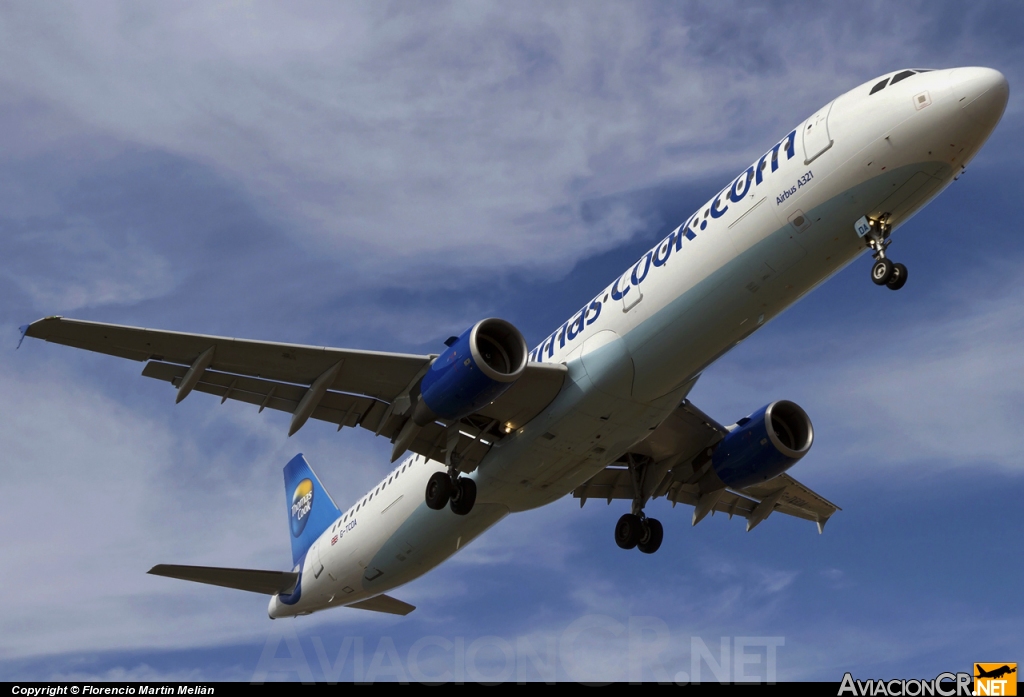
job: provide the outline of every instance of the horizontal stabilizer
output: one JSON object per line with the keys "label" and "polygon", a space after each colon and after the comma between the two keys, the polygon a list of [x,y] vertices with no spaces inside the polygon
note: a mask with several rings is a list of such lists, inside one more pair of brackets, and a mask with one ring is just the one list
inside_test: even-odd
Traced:
{"label": "horizontal stabilizer", "polygon": [[407,615],[415,610],[415,606],[409,604],[386,595],[380,595],[372,598],[354,603],[348,606],[349,607],[384,613],[400,615]]}
{"label": "horizontal stabilizer", "polygon": [[192,566],[159,564],[148,570],[150,574],[269,595],[290,593],[295,587],[299,577],[298,572],[287,572],[259,570]]}

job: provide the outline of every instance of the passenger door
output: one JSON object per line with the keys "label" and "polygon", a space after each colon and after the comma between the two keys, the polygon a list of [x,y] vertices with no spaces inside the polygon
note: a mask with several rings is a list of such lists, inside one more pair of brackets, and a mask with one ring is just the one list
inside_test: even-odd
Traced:
{"label": "passenger door", "polygon": [[835,100],[832,101],[807,120],[802,128],[802,135],[805,158],[804,164],[808,165],[831,147],[833,143],[828,126],[828,117]]}

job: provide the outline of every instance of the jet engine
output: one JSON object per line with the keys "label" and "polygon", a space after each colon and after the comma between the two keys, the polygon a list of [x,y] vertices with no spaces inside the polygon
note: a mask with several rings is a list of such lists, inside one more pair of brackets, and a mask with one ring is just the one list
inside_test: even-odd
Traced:
{"label": "jet engine", "polygon": [[813,440],[813,428],[808,416],[801,407],[790,401],[780,400],[766,406],[737,422],[712,453],[712,467],[723,483],[732,488],[742,488],[769,480],[786,471],[809,451]]}
{"label": "jet engine", "polygon": [[422,426],[438,418],[456,420],[478,411],[503,393],[524,373],[528,360],[528,347],[522,335],[510,322],[490,317],[478,322],[449,344],[448,349],[433,362],[420,382],[420,395],[412,419],[417,425]]}

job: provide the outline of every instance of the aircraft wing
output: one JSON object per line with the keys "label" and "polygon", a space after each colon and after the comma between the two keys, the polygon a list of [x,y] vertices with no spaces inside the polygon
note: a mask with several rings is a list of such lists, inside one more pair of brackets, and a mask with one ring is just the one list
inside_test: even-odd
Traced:
{"label": "aircraft wing", "polygon": [[[231,399],[293,414],[289,434],[296,432],[310,417],[343,426],[361,427],[394,441],[406,420],[411,393],[435,356],[362,351],[258,341],[114,325],[49,316],[23,328],[25,336],[147,363],[141,374],[170,383],[178,389],[178,402],[194,390],[221,397],[221,402]],[[544,409],[560,391],[567,370],[561,365],[530,363],[522,377],[491,404],[458,424],[432,423],[423,428],[408,449],[429,458],[456,463],[460,471],[472,471],[504,431],[521,427]]]}
{"label": "aircraft wing", "polygon": [[[666,421],[622,458],[574,490],[573,495],[583,506],[588,498],[604,499],[610,504],[613,499],[633,500],[638,485],[644,499],[664,496],[674,504],[682,503],[697,507],[702,493],[697,483],[706,466],[709,449],[727,433],[726,429],[685,400]],[[841,509],[785,473],[770,480],[740,489],[726,488],[719,496],[710,510],[747,518],[749,531],[775,511],[816,522],[820,533],[833,513]],[[626,462],[629,457],[644,464],[639,482],[635,484]],[[701,519],[695,515],[693,525]]]}

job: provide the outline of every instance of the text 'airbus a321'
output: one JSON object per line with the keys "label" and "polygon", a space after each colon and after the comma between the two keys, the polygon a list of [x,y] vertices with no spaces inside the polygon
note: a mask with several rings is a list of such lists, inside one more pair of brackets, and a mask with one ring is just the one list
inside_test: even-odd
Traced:
{"label": "text 'airbus a321'", "polygon": [[22,328],[26,336],[144,362],[143,375],[173,384],[179,402],[194,391],[290,413],[292,435],[311,418],[368,430],[391,440],[397,467],[347,511],[340,511],[300,454],[284,467],[293,559],[291,572],[166,565],[153,567],[154,574],[268,594],[270,618],[307,614],[339,605],[404,615],[415,608],[384,593],[425,574],[510,513],[543,506],[570,493],[579,499],[624,500],[629,508],[613,530],[618,546],[653,554],[662,543],[663,524],[643,514],[648,500],[659,497],[693,506],[692,525],[714,510],[745,518],[748,532],[776,512],[814,521],[820,531],[838,507],[785,474],[812,446],[813,430],[807,414],[793,402],[776,401],[725,427],[686,400],[702,370],[866,250],[874,256],[871,279],[896,291],[908,281],[907,268],[889,259],[890,233],[951,183],[985,142],[1005,111],[1009,87],[1001,72],[975,67],[943,70],[903,70],[872,80],[834,99],[791,131],[530,351],[518,329],[500,319],[484,319],[449,341],[441,355],[405,355],[263,342],[145,329],[50,317]]}

